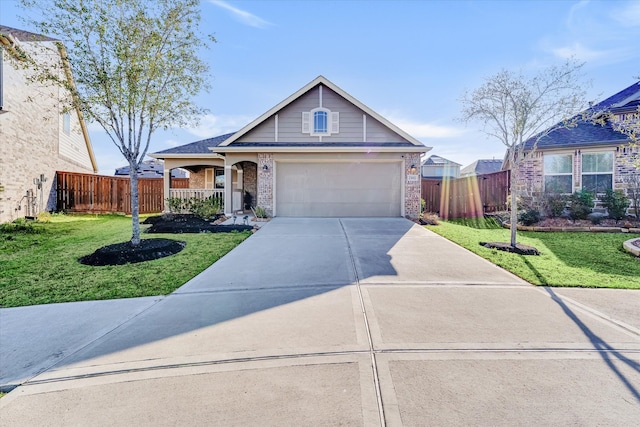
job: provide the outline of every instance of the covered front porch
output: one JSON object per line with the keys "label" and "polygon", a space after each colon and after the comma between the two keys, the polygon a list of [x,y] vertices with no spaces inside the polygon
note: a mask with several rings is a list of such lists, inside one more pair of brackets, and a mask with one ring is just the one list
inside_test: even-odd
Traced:
{"label": "covered front porch", "polygon": [[[171,206],[180,205],[179,201],[204,200],[210,200],[219,207],[222,213],[229,215],[240,212],[249,211],[256,206],[257,196],[257,158],[229,158],[218,155],[213,155],[210,159],[196,158],[165,158],[164,173],[164,190],[165,212],[172,211]],[[173,186],[171,181],[171,169],[180,168],[189,170],[189,188],[178,188]]]}

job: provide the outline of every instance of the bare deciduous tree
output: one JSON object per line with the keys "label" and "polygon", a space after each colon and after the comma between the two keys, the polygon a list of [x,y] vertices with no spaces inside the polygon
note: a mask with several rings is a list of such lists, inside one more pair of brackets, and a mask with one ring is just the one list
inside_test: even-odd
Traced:
{"label": "bare deciduous tree", "polygon": [[193,98],[208,86],[206,78],[208,67],[198,56],[198,50],[206,44],[198,33],[199,21],[199,0],[20,0],[25,8],[39,12],[39,18],[28,20],[41,34],[58,39],[59,59],[51,62],[31,59],[28,65],[34,69],[37,81],[60,86],[70,94],[66,108],[78,108],[87,120],[99,123],[130,165],[132,220],[132,233],[131,244],[135,246],[140,243],[138,188],[137,172],[147,153],[152,135],[156,130],[181,126],[195,122],[204,111],[193,103]]}
{"label": "bare deciduous tree", "polygon": [[517,195],[516,186],[521,165],[535,150],[539,141],[551,132],[560,128],[573,126],[578,120],[577,114],[586,107],[586,92],[582,74],[583,64],[570,59],[563,64],[542,69],[535,76],[528,76],[523,73],[504,70],[486,79],[480,87],[470,92],[465,92],[461,100],[463,105],[462,118],[465,122],[478,121],[484,123],[484,131],[489,137],[497,139],[506,146],[511,178],[510,190],[511,200],[511,245],[516,247],[517,203]]}

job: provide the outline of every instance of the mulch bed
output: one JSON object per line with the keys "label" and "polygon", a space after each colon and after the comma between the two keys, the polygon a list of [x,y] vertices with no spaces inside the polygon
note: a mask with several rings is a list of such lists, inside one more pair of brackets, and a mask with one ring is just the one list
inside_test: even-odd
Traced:
{"label": "mulch bed", "polygon": [[151,217],[146,219],[142,224],[151,224],[150,228],[145,231],[148,233],[169,233],[173,234],[188,233],[213,233],[237,231],[248,231],[254,227],[247,225],[220,225],[216,223],[219,218],[210,221],[204,220],[191,214],[170,214]]}
{"label": "mulch bed", "polygon": [[[178,253],[186,246],[186,242],[162,238],[153,238],[151,239],[141,239],[139,246],[133,246],[128,242],[118,243],[100,248],[92,254],[80,258],[79,263],[95,266],[118,265],[148,261],[165,257]],[[147,218],[142,224],[152,224],[145,232],[150,233],[166,233],[170,234],[193,233],[212,233],[253,230],[251,225],[218,225],[220,221],[225,220],[220,215],[211,221],[207,221],[190,214],[166,214]]]}
{"label": "mulch bed", "polygon": [[86,265],[96,266],[119,265],[148,261],[165,257],[178,253],[186,246],[186,242],[167,239],[160,238],[156,239],[141,239],[140,245],[132,246],[130,242],[119,243],[102,247],[98,249],[92,254],[80,258],[79,262]]}
{"label": "mulch bed", "polygon": [[539,251],[535,248],[530,246],[524,245],[517,243],[515,247],[509,243],[499,242],[480,242],[479,244],[485,247],[522,255],[540,255]]}

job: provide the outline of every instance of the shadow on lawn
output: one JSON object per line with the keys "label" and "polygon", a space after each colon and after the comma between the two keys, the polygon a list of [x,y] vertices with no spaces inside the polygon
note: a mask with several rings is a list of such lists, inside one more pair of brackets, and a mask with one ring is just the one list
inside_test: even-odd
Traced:
{"label": "shadow on lawn", "polygon": [[564,312],[581,330],[589,340],[600,356],[610,369],[635,398],[640,403],[640,392],[637,387],[638,381],[635,382],[627,377],[614,363],[617,360],[628,366],[636,372],[640,373],[640,363],[630,359],[622,354],[620,351],[612,347],[605,341],[588,328],[578,317],[554,291],[547,287],[545,289],[549,294],[554,302],[558,304]]}

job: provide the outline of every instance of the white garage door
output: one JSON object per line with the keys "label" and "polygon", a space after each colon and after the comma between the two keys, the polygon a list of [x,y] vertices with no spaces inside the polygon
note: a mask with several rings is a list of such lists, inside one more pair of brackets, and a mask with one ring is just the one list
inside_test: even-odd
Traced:
{"label": "white garage door", "polygon": [[363,216],[396,217],[401,216],[401,162],[385,163],[364,162],[360,163],[284,163],[278,162],[276,166],[276,216],[309,217],[348,217]]}

